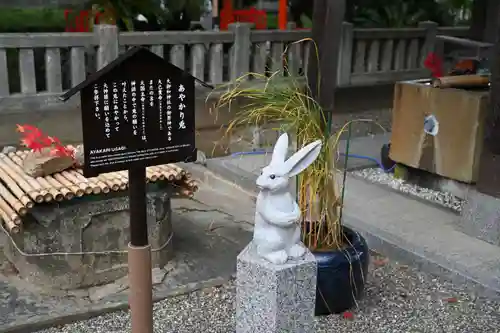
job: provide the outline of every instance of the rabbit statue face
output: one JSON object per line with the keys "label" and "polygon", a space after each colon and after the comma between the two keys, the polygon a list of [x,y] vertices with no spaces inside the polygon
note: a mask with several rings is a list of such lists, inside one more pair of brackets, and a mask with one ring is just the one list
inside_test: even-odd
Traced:
{"label": "rabbit statue face", "polygon": [[289,142],[288,135],[285,133],[278,138],[274,148],[270,164],[262,169],[261,175],[257,179],[256,184],[260,189],[275,192],[281,190],[286,190],[288,187],[288,182],[290,178],[295,176],[301,172],[317,158],[321,149],[321,141],[319,140],[314,142],[303,148],[286,160]]}
{"label": "rabbit statue face", "polygon": [[263,168],[261,174],[257,179],[256,183],[260,190],[268,190],[271,192],[287,189],[289,177],[286,175],[276,173],[276,170],[268,166]]}

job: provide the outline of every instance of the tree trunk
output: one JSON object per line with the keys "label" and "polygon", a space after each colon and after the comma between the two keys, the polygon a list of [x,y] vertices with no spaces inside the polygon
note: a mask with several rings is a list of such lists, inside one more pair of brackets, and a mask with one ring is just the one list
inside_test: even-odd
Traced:
{"label": "tree trunk", "polygon": [[[489,38],[493,38],[494,45],[491,60],[491,78],[490,101],[490,108],[484,123],[484,137],[483,148],[480,161],[480,165],[477,186],[479,192],[500,198],[500,102],[500,24],[496,24],[495,28],[491,27],[494,22],[488,22],[487,26],[489,25],[491,30]],[[497,11],[491,17],[500,15],[500,8],[497,4]]]}

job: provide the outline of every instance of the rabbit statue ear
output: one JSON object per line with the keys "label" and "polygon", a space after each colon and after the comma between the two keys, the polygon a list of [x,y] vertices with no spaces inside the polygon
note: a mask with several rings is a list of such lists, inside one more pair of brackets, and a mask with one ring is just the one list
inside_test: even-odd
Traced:
{"label": "rabbit statue ear", "polygon": [[274,147],[271,162],[271,164],[275,165],[279,165],[284,163],[285,160],[287,155],[289,142],[287,133],[283,133],[278,139]]}
{"label": "rabbit statue ear", "polygon": [[318,140],[313,142],[302,148],[289,158],[285,163],[285,170],[289,177],[294,177],[300,173],[316,160],[321,150],[322,146],[322,140]]}

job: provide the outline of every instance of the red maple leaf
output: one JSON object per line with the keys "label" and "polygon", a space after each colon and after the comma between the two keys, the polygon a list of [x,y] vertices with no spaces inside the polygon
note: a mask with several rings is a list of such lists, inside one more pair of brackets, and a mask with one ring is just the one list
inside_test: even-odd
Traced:
{"label": "red maple leaf", "polygon": [[441,77],[444,75],[443,72],[443,64],[441,58],[439,58],[436,54],[431,52],[428,55],[424,61],[424,67],[425,67],[430,70],[433,77]]}
{"label": "red maple leaf", "polygon": [[38,152],[45,148],[50,148],[50,154],[57,156],[68,156],[74,158],[74,154],[73,151],[62,145],[59,139],[55,137],[47,136],[36,127],[31,125],[17,125],[17,131],[23,134],[23,136],[20,143],[33,151]]}
{"label": "red maple leaf", "polygon": [[49,137],[42,136],[41,138],[40,136],[40,142],[46,147],[47,147],[51,146],[53,142],[49,138]]}
{"label": "red maple leaf", "polygon": [[52,142],[50,143],[54,143],[60,145],[61,145],[61,144],[60,140],[56,137],[48,136],[47,138]]}
{"label": "red maple leaf", "polygon": [[34,141],[33,141],[28,148],[29,148],[35,152],[41,152],[44,147],[40,142]]}
{"label": "red maple leaf", "polygon": [[354,319],[354,315],[353,313],[349,311],[345,311],[343,314],[343,318],[347,320],[352,320]]}
{"label": "red maple leaf", "polygon": [[31,125],[26,124],[24,125],[23,126],[26,131],[40,132],[39,129]]}

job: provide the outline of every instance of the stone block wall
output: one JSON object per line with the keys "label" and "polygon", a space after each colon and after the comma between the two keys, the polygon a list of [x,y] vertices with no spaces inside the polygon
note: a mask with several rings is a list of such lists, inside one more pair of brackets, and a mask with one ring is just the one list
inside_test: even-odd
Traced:
{"label": "stone block wall", "polygon": [[[85,288],[109,283],[127,275],[127,247],[129,240],[129,228],[128,197],[123,195],[112,197],[97,196],[74,200],[70,203],[58,203],[36,206],[24,223],[24,229],[19,235],[13,235],[14,243],[3,235],[0,241],[4,246],[4,254],[17,270],[21,278],[37,286],[67,290]],[[148,192],[147,199],[147,210],[149,235],[153,253],[153,267],[162,267],[173,257],[170,194],[169,190]]]}

